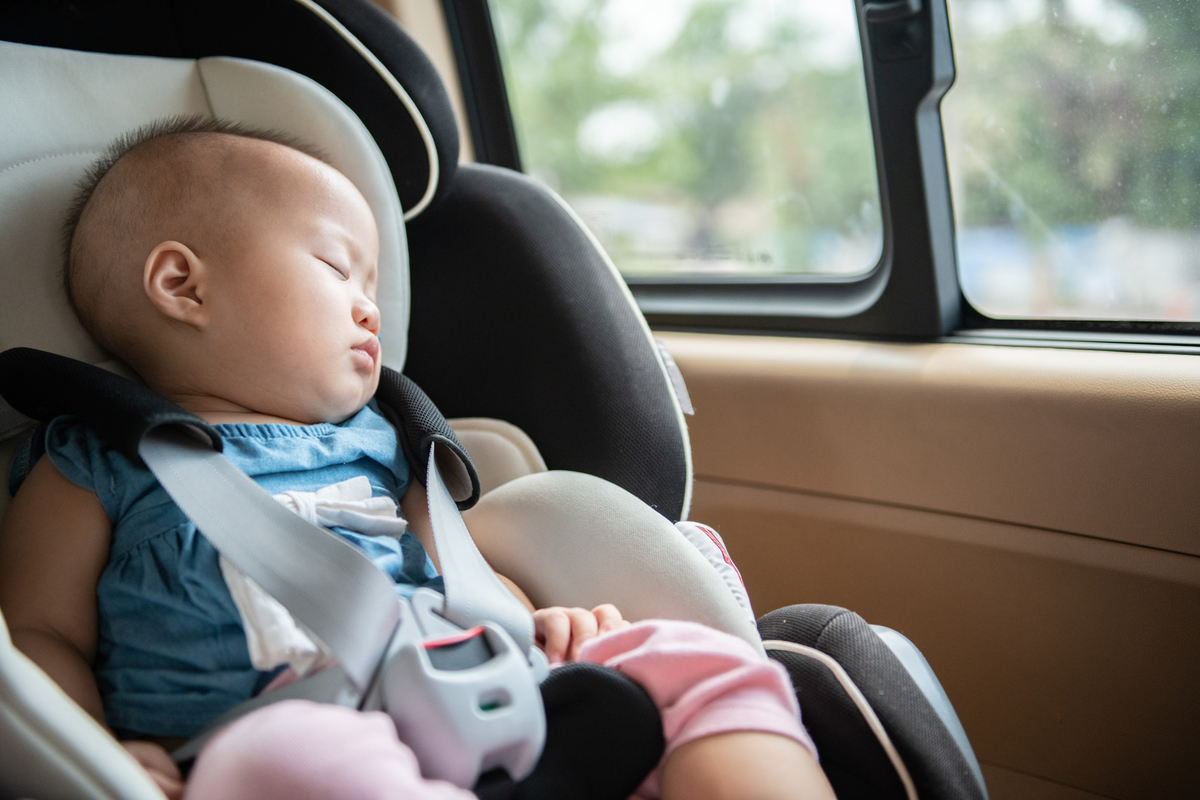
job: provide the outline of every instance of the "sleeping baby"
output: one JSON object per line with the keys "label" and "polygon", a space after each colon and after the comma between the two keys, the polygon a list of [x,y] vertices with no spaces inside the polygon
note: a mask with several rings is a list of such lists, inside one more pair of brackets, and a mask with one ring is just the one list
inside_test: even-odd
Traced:
{"label": "sleeping baby", "polygon": [[[375,302],[379,240],[371,210],[355,186],[308,146],[275,134],[194,118],[155,124],[117,142],[86,178],[69,224],[64,287],[85,329],[155,391],[218,428],[230,460],[278,498],[335,495],[348,511],[326,526],[364,552],[403,592],[441,587],[423,487],[411,475],[394,430],[372,403],[381,371],[380,311]],[[226,728],[203,749],[186,783],[165,750],[238,704],[301,672],[320,669],[323,659],[305,644],[264,642],[251,621],[235,575],[147,470],[112,448],[77,418],[59,416],[39,431],[45,451],[24,479],[0,532],[0,602],[15,644],[120,741],[170,798],[397,798],[474,798],[468,791],[423,777],[387,715],[293,700],[266,706]],[[553,664],[580,659],[616,668],[646,689],[662,716],[667,749],[636,796],[674,798],[832,798],[785,672],[742,640],[695,623],[664,620],[626,621],[615,607],[534,609],[521,588],[501,576],[507,588],[533,612],[538,643]],[[484,503],[465,515],[468,527],[504,528],[503,511]],[[612,486],[613,504],[640,502]],[[571,481],[556,502],[572,508]],[[602,480],[578,475],[591,492]]]}

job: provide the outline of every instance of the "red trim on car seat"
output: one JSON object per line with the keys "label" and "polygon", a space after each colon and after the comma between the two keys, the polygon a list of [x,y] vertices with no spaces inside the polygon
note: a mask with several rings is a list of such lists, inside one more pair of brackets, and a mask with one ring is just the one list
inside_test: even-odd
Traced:
{"label": "red trim on car seat", "polygon": [[482,634],[485,630],[483,625],[479,625],[456,634],[437,639],[424,641],[422,644],[425,649],[435,649],[439,647],[461,643]]}
{"label": "red trim on car seat", "polygon": [[723,558],[728,565],[733,568],[744,588],[744,580],[740,574],[740,571],[729,555],[720,538],[713,530],[702,524],[695,523],[697,528],[704,532],[718,548],[722,554]]}

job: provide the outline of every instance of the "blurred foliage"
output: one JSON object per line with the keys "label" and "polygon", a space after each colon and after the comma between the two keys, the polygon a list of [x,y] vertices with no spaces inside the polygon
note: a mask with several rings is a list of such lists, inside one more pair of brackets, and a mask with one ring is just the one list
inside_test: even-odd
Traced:
{"label": "blurred foliage", "polygon": [[[830,62],[810,57],[821,35],[804,17],[817,1],[755,0],[671,0],[686,17],[669,43],[621,63],[612,49],[623,44],[609,12],[623,0],[493,0],[525,167],[567,197],[625,198],[685,210],[696,225],[682,255],[659,257],[639,251],[635,233],[610,232],[604,242],[623,271],[692,269],[706,261],[741,262],[740,271],[849,272],[871,268],[881,239],[877,182],[861,62],[853,58]],[[1200,230],[1200,3],[1195,0],[949,0],[958,77],[943,109],[959,227],[1016,229],[1031,245],[1050,242],[1066,226],[1090,226],[1119,218],[1140,229]],[[607,109],[630,130],[625,149],[589,147],[587,132]],[[748,44],[734,35],[739,13],[750,7],[774,16],[765,34]],[[829,242],[858,244],[851,257],[831,266]]]}
{"label": "blurred foliage", "polygon": [[[873,266],[881,241],[877,182],[861,62],[852,57],[846,66],[817,68],[805,57],[813,34],[796,13],[778,14],[753,43],[732,42],[730,32],[746,0],[698,0],[690,5],[674,39],[632,69],[614,65],[606,49],[618,38],[604,14],[611,0],[493,0],[524,166],[569,199],[581,196],[628,198],[685,210],[697,225],[682,253],[658,255],[685,259],[685,265],[701,262],[740,262],[740,271],[805,272],[820,269],[822,235],[870,242],[875,251],[849,269],[861,272]],[[585,128],[607,109],[621,111],[646,128],[643,145],[605,153],[586,146]],[[623,271],[673,269],[624,241],[611,238],[604,242]],[[759,8],[780,5],[758,0]]]}
{"label": "blurred foliage", "polygon": [[1183,0],[1133,0],[1096,6],[1131,22],[1124,31],[1110,23],[1107,42],[1099,19],[1088,25],[1062,0],[1048,0],[1042,15],[997,34],[978,30],[967,21],[994,0],[952,0],[950,7],[955,34],[957,85],[945,101],[944,116],[951,158],[956,160],[956,200],[960,225],[1015,225],[1036,241],[1056,226],[1090,224],[1121,216],[1145,228],[1196,228],[1200,219],[1200,3]]}

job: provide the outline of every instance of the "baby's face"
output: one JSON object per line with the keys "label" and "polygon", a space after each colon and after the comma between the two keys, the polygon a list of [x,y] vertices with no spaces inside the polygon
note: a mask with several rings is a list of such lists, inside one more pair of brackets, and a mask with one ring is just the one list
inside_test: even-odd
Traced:
{"label": "baby's face", "polygon": [[210,374],[208,391],[252,411],[306,423],[343,420],[357,411],[374,395],[382,366],[379,342],[380,313],[376,303],[378,234],[370,207],[351,182],[335,170],[315,160],[274,145],[272,170],[262,179],[278,182],[267,189],[275,202],[247,209],[213,265],[210,287],[211,316],[207,330],[222,368]]}

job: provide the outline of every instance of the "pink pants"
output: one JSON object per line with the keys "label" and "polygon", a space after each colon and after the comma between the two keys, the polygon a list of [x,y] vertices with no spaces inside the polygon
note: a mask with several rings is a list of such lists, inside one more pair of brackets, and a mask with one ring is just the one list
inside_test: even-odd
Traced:
{"label": "pink pants", "polygon": [[[445,782],[422,780],[414,754],[398,740],[391,719],[381,712],[366,713],[303,701],[284,701],[245,716],[212,741],[199,756],[188,783],[184,800],[474,800],[475,795]],[[651,619],[589,641],[581,650],[580,660],[615,668],[645,688],[661,713],[667,745],[663,760],[639,788],[635,798],[657,798],[662,764],[674,749],[698,738],[731,731],[762,731],[785,736],[816,752],[803,726],[789,679],[780,664],[765,660],[740,639],[694,623]]]}

